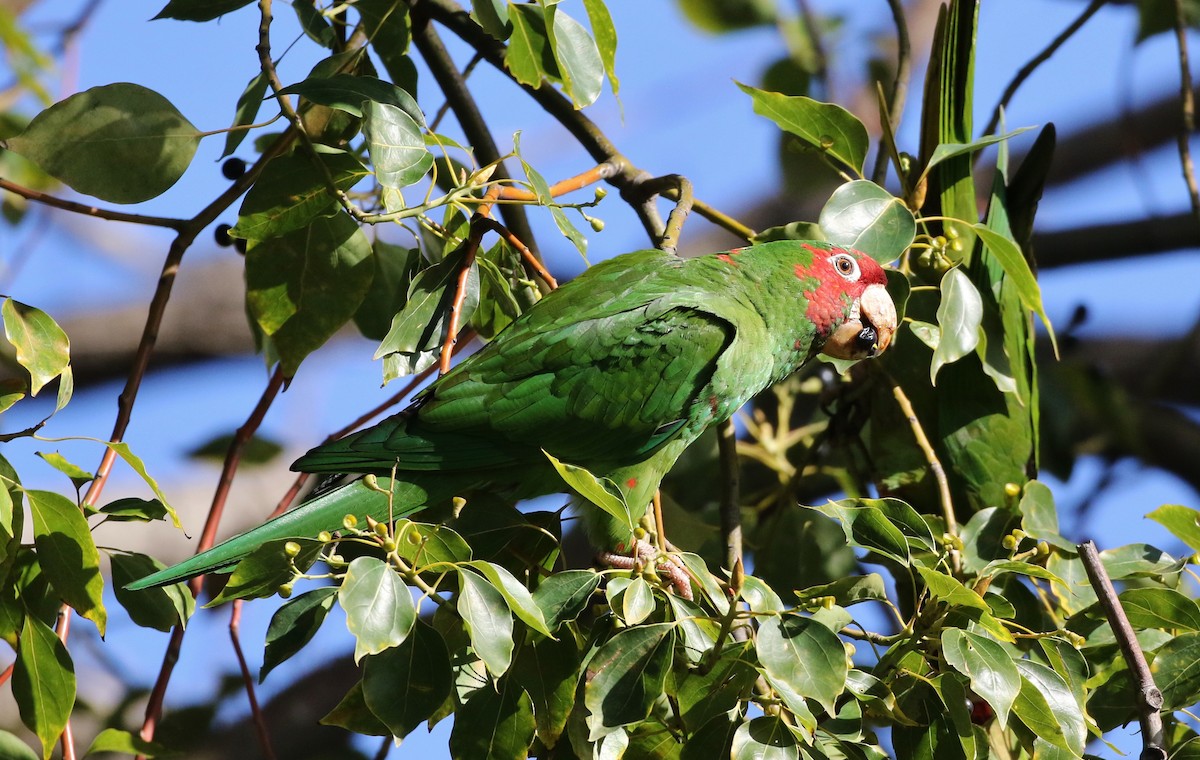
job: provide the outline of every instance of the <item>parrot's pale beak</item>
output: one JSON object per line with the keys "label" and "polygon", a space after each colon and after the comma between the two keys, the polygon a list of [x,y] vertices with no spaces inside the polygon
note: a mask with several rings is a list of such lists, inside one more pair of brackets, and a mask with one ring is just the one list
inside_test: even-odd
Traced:
{"label": "parrot's pale beak", "polygon": [[883,285],[875,284],[867,287],[852,308],[850,316],[829,338],[822,349],[825,354],[836,358],[852,360],[874,357],[886,350],[892,341],[896,328],[897,317],[893,301]]}

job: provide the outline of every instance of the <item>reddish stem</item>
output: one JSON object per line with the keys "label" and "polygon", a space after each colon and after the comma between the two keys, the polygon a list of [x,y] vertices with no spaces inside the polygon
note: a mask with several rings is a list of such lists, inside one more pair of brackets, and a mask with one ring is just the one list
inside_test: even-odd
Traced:
{"label": "reddish stem", "polygon": [[250,706],[253,720],[261,748],[265,757],[269,760],[276,760],[274,754],[264,716],[256,697],[255,685],[240,643],[240,622],[243,600],[239,599],[233,602],[229,628],[230,636],[242,676]]}
{"label": "reddish stem", "polygon": [[15,668],[15,661],[5,668],[3,672],[0,672],[0,687],[11,678]]}
{"label": "reddish stem", "polygon": [[[57,619],[57,635],[65,648],[69,635],[72,612],[72,608],[64,603],[60,609]],[[63,760],[75,760],[76,756],[71,725],[69,720],[65,723],[60,740],[63,754]]]}

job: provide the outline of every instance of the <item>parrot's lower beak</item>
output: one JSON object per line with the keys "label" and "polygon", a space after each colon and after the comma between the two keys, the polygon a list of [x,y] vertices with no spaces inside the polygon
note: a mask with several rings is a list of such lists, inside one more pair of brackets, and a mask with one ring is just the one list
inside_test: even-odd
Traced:
{"label": "parrot's lower beak", "polygon": [[874,357],[887,349],[895,333],[897,318],[894,303],[883,285],[875,284],[866,288],[853,308],[849,317],[829,338],[823,348],[824,353],[839,359],[858,359]]}

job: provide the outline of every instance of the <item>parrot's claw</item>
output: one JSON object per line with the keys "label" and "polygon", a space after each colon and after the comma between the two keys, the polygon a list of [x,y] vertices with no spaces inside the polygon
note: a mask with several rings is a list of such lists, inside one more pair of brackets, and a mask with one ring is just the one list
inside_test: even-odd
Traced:
{"label": "parrot's claw", "polygon": [[629,553],[602,552],[597,555],[598,562],[609,567],[625,570],[633,570],[637,567],[649,565],[669,579],[670,585],[679,596],[690,601],[694,601],[690,578],[682,562],[672,554],[660,552],[652,543],[634,539],[633,544],[633,551]]}

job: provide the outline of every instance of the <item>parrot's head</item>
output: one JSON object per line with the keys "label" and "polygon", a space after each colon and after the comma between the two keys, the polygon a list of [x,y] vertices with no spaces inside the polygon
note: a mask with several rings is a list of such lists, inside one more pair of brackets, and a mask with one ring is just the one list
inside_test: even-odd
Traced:
{"label": "parrot's head", "polygon": [[841,291],[852,299],[847,319],[831,332],[822,349],[825,354],[836,358],[853,360],[873,357],[885,351],[891,342],[896,328],[897,316],[894,304],[886,289],[886,275],[880,265],[870,256],[854,250],[835,248],[826,252],[825,262],[831,271],[823,274],[840,285]]}

